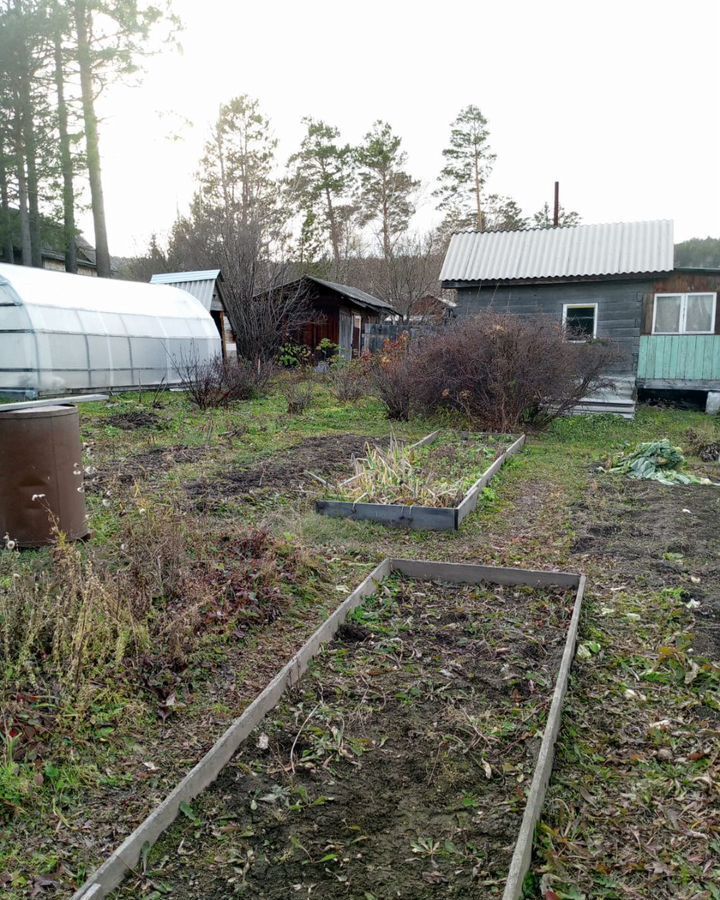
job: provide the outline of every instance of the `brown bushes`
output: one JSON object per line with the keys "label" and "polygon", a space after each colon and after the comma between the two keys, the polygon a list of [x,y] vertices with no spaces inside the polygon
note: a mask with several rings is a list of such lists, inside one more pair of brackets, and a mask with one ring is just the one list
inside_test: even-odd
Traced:
{"label": "brown bushes", "polygon": [[398,341],[387,344],[383,352],[373,359],[371,370],[373,383],[391,418],[407,419],[410,414],[426,414],[444,410],[455,411],[483,430],[513,431],[529,423],[541,427],[577,404],[581,398],[608,383],[607,374],[618,362],[618,352],[613,346],[597,341],[572,341],[562,324],[548,317],[529,318],[485,312],[472,319],[465,319],[439,334],[411,341],[405,335]]}
{"label": "brown bushes", "polygon": [[273,373],[273,368],[271,364],[260,360],[253,362],[240,358],[229,360],[217,358],[205,364],[194,360],[183,361],[176,366],[182,387],[186,390],[191,401],[200,409],[225,407],[234,401],[251,399],[259,395],[267,386]]}

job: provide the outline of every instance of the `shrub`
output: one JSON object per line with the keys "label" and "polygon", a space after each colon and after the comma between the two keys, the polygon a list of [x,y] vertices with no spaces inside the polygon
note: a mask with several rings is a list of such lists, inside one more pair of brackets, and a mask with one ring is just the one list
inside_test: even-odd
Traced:
{"label": "shrub", "polygon": [[283,387],[283,392],[287,402],[288,413],[292,415],[296,415],[304,413],[314,402],[314,393],[312,380],[304,377],[292,377],[286,381]]}
{"label": "shrub", "polygon": [[349,361],[337,356],[331,363],[328,378],[330,386],[337,399],[344,402],[357,400],[366,395],[370,389],[367,372],[367,367],[364,361],[358,359]]}
{"label": "shrub", "polygon": [[388,418],[406,421],[410,417],[413,395],[415,391],[415,380],[419,370],[418,357],[422,351],[422,345],[411,343],[409,333],[403,333],[396,341],[386,340],[382,351],[371,358],[368,368],[371,383],[375,391],[386,407]]}
{"label": "shrub", "polygon": [[279,365],[285,368],[299,368],[309,365],[311,358],[310,349],[304,345],[292,343],[285,343],[280,349],[277,360]]}
{"label": "shrub", "polygon": [[272,364],[259,360],[253,362],[240,358],[228,360],[217,358],[210,362],[204,363],[189,361],[180,363],[177,368],[182,387],[186,390],[191,401],[200,409],[224,407],[235,401],[252,399],[265,390],[273,372]]}
{"label": "shrub", "polygon": [[446,409],[460,413],[476,427],[494,431],[513,431],[528,423],[542,427],[577,404],[583,397],[610,383],[607,374],[618,362],[619,354],[613,346],[599,341],[572,341],[562,324],[548,317],[526,317],[485,312],[437,334],[411,341],[406,336],[386,347],[372,367],[374,383],[392,418],[406,418],[412,413],[426,414]]}
{"label": "shrub", "polygon": [[714,462],[720,460],[720,431],[714,423],[711,421],[697,426],[688,430],[686,434],[686,439],[688,448],[692,454],[707,462]]}

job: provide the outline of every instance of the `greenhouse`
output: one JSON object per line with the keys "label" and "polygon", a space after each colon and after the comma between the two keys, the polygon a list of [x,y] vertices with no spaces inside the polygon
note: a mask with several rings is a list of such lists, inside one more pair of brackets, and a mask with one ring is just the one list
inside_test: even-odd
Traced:
{"label": "greenhouse", "polygon": [[119,389],[178,384],[183,366],[206,363],[220,354],[220,336],[209,312],[190,293],[174,287],[67,274],[0,263],[0,394],[33,397],[94,389]]}

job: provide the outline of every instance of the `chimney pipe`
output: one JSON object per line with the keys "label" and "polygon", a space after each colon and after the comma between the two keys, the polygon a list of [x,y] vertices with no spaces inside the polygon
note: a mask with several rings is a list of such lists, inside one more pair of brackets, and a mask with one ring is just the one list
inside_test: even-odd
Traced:
{"label": "chimney pipe", "polygon": [[557,228],[559,225],[560,208],[559,201],[559,182],[555,180],[554,187],[554,206],[553,223],[553,227]]}

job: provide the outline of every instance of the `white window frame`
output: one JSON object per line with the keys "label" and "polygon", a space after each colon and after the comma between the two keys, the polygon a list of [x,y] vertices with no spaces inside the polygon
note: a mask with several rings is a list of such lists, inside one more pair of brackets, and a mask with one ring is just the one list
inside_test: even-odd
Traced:
{"label": "white window frame", "polygon": [[[583,303],[579,302],[577,303],[567,303],[563,304],[563,325],[567,328],[567,312],[571,309],[578,309],[594,308],[594,318],[593,333],[591,338],[589,337],[586,339],[597,339],[598,313],[598,302],[587,302]],[[572,342],[583,342],[583,339],[576,339]]]}
{"label": "white window frame", "polygon": [[[655,293],[654,298],[653,311],[652,334],[663,335],[698,335],[715,334],[717,307],[717,292],[711,291],[697,291],[695,292],[677,292]],[[694,296],[712,296],[713,300],[712,309],[712,317],[710,330],[704,331],[688,331],[686,328],[688,298]],[[680,308],[679,331],[665,332],[657,331],[656,327],[657,305],[657,299],[667,297],[680,297]]]}

